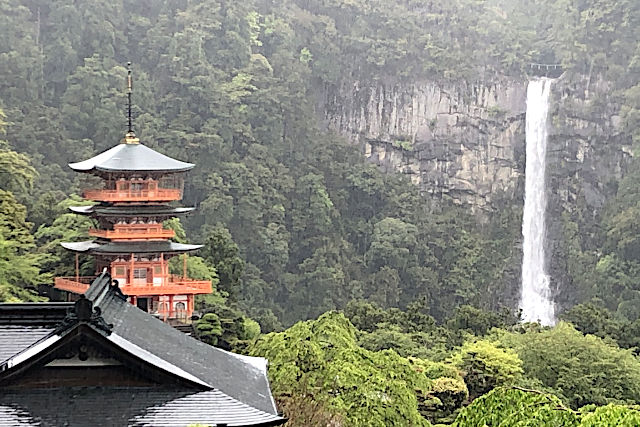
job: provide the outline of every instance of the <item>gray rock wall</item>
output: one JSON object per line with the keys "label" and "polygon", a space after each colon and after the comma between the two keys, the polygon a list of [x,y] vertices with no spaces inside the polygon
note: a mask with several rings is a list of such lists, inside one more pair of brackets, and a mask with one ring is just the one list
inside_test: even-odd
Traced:
{"label": "gray rock wall", "polygon": [[363,86],[357,83],[324,91],[323,108],[326,125],[360,145],[366,158],[388,171],[398,171],[410,175],[412,180],[423,192],[437,196],[449,195],[455,202],[469,206],[474,212],[488,212],[493,211],[492,196],[500,193],[509,197],[516,197],[519,179],[523,176],[524,160],[524,124],[526,81],[505,81],[497,84],[483,84],[440,85],[430,82],[405,86],[391,85]]}
{"label": "gray rock wall", "polygon": [[555,82],[552,91],[552,107],[550,111],[550,125],[548,146],[547,171],[548,204],[547,217],[548,268],[551,278],[551,284],[556,293],[556,301],[560,309],[582,299],[579,286],[570,275],[566,257],[567,245],[563,221],[569,219],[579,225],[582,251],[596,250],[601,243],[594,239],[601,233],[598,229],[603,209],[607,201],[616,194],[618,184],[632,156],[630,137],[622,133],[619,108],[612,96],[613,89],[609,83],[596,78],[590,79],[585,76],[564,76]]}

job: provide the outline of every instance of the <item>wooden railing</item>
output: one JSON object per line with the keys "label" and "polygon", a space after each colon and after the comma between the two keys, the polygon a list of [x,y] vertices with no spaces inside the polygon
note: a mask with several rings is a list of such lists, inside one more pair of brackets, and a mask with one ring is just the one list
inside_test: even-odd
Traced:
{"label": "wooden railing", "polygon": [[122,285],[121,288],[125,294],[134,296],[151,295],[168,295],[191,294],[206,294],[212,292],[212,285],[210,281],[202,280],[195,280],[174,275],[170,275],[161,285],[155,285],[151,282],[144,285],[135,284],[129,285]]}
{"label": "wooden railing", "polygon": [[171,201],[180,200],[182,197],[182,192],[178,189],[166,189],[144,190],[118,190],[96,189],[84,190],[83,196],[87,199],[98,201],[116,202],[121,201],[125,202],[146,201]]}
{"label": "wooden railing", "polygon": [[[174,275],[170,275],[162,284],[156,285],[152,283],[140,284],[121,284],[120,287],[123,293],[132,296],[167,295],[194,294],[206,294],[212,292],[212,285],[210,281],[202,280],[195,280]],[[96,278],[94,277],[55,277],[55,288],[80,294],[85,293],[88,288],[90,283]]]}
{"label": "wooden railing", "polygon": [[71,292],[81,294],[85,293],[89,286],[96,277],[97,276],[81,277],[77,277],[56,277],[54,280],[55,288],[62,290]]}
{"label": "wooden railing", "polygon": [[153,224],[149,225],[141,224],[125,224],[123,225],[115,225],[113,230],[104,230],[92,228],[88,231],[91,236],[117,240],[146,239],[167,239],[175,237],[175,231],[170,229],[164,229],[161,224]]}

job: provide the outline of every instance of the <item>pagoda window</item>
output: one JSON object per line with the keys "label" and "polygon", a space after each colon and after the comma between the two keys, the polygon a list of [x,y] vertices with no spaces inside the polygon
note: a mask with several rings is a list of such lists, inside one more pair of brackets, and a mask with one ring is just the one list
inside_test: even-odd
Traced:
{"label": "pagoda window", "polygon": [[123,266],[116,266],[115,269],[115,276],[120,277],[124,277],[125,275],[125,267]]}
{"label": "pagoda window", "polygon": [[134,268],[134,273],[133,275],[134,279],[146,279],[147,277],[147,269],[145,268]]}
{"label": "pagoda window", "polygon": [[165,176],[160,179],[159,187],[165,189],[177,189],[182,190],[184,185],[184,180],[182,176],[176,175],[168,175],[170,176]]}

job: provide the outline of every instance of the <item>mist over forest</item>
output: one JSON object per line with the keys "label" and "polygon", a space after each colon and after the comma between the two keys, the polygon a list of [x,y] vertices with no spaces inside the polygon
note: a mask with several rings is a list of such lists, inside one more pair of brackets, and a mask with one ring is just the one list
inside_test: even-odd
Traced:
{"label": "mist over forest", "polygon": [[[41,290],[57,276],[74,276],[76,259],[59,242],[87,240],[92,220],[69,212],[68,207],[81,204],[87,178],[73,172],[66,164],[87,159],[116,145],[126,133],[126,63],[132,62],[134,131],[142,143],[170,157],[197,164],[187,175],[183,205],[197,207],[191,215],[164,223],[176,231],[176,241],[205,245],[187,261],[189,277],[213,281],[215,292],[197,299],[195,333],[201,340],[232,351],[269,358],[273,393],[292,426],[454,425],[458,426],[639,425],[640,392],[640,165],[634,155],[640,139],[640,3],[636,0],[249,0],[245,1],[187,0],[3,0],[0,9],[0,302],[45,301]],[[526,148],[526,84],[546,74],[552,80],[548,121],[546,258],[555,325],[520,321]],[[96,275],[94,261],[80,256],[80,276]],[[180,273],[183,261],[174,259],[171,269]]]}

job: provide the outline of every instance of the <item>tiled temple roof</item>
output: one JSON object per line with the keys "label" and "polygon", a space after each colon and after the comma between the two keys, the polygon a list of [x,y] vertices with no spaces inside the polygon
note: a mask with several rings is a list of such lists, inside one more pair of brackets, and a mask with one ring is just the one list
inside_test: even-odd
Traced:
{"label": "tiled temple roof", "polygon": [[[20,324],[20,304],[9,304],[8,316],[2,317],[4,304],[0,305],[0,426],[43,425],[123,425],[184,426],[192,424],[242,426],[264,426],[279,425],[287,421],[278,415],[268,382],[266,359],[239,355],[210,346],[186,335],[127,302],[105,272],[94,281],[85,295],[65,318],[54,325],[50,323],[35,324],[28,310],[36,304],[25,304],[25,325]],[[55,354],[66,353],[65,346],[77,339],[86,339],[87,343],[96,342],[102,348],[113,348],[113,356],[123,361],[134,360],[145,370],[157,372],[155,385],[136,388],[108,384],[100,386],[29,388],[11,386],[32,369],[41,369]],[[162,382],[157,378],[172,378],[176,380]],[[2,348],[3,341],[13,343]],[[3,324],[10,316],[11,324]]]}

